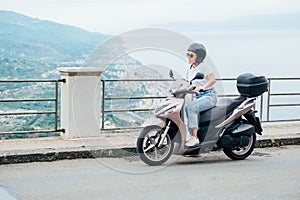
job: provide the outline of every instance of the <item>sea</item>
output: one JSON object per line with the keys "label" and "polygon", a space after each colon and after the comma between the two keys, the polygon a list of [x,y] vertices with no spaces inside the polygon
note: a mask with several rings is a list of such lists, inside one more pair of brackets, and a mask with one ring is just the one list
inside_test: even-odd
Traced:
{"label": "sea", "polygon": [[[222,32],[218,32],[188,32],[184,34],[193,41],[202,43],[206,46],[208,54],[216,68],[219,78],[234,78],[243,73],[252,73],[256,75],[263,75],[271,79],[270,91],[272,94],[285,93],[292,93],[292,95],[284,96],[271,96],[269,100],[266,92],[262,101],[265,106],[268,102],[272,105],[285,104],[296,104],[296,106],[291,105],[283,106],[271,106],[269,111],[263,109],[263,120],[299,119],[300,119],[300,63],[300,31],[242,31]],[[185,55],[181,55],[160,49],[148,49],[137,51],[131,53],[131,56],[142,62],[145,66],[152,67],[162,74],[163,77],[168,77],[168,71],[171,69],[176,72],[178,78],[185,77],[186,70],[189,65],[186,60]],[[238,92],[234,83],[225,85],[226,94]],[[272,81],[272,78],[288,78],[298,78],[298,80],[287,80],[283,81],[277,80]],[[176,46],[176,41],[168,41]],[[269,119],[266,118],[269,113]]]}

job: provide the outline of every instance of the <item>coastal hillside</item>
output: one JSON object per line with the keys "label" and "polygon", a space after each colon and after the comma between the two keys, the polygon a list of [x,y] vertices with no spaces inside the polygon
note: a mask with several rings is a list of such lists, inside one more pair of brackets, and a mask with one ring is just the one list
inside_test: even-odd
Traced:
{"label": "coastal hillside", "polygon": [[[59,79],[60,77],[56,67],[77,67],[89,65],[89,66],[100,67],[106,66],[106,72],[101,76],[104,79],[141,78],[153,77],[151,78],[160,78],[158,73],[149,68],[143,67],[141,63],[128,55],[124,55],[120,57],[117,55],[122,47],[121,41],[115,43],[113,48],[104,46],[99,48],[96,48],[101,42],[109,37],[109,35],[90,32],[76,27],[38,19],[29,17],[12,11],[0,11],[0,80],[29,79]],[[29,99],[54,98],[55,92],[53,84],[30,83],[0,83],[0,99]],[[24,115],[0,116],[1,125],[0,132],[22,131],[45,130],[53,129],[54,125],[54,115]],[[54,102],[33,102],[4,102],[0,103],[0,113],[29,112],[53,111],[54,107]],[[117,92],[113,89],[118,87],[118,95],[128,96],[137,95],[145,95],[149,93],[143,86],[143,84],[132,84],[124,83],[118,86],[114,84],[109,84],[106,88],[106,95],[111,96]],[[113,115],[106,116],[105,123],[112,127],[126,125],[129,123],[140,124],[144,118],[136,114],[124,116]],[[122,102],[122,107],[130,108],[134,105],[141,105],[141,102]],[[22,137],[27,137],[26,135],[0,136],[1,137],[9,138]],[[35,137],[48,136],[52,134],[38,134],[28,136]],[[105,63],[108,59],[113,61],[115,56],[117,58],[114,63]],[[97,57],[88,58],[92,52],[96,53]],[[110,104],[104,106],[108,109],[113,109]]]}
{"label": "coastal hillside", "polygon": [[59,74],[56,72],[56,68],[60,66],[78,66],[87,55],[102,41],[108,37],[108,35],[90,32],[76,27],[30,17],[14,12],[0,10],[0,79],[32,79],[59,78]]}
{"label": "coastal hillside", "polygon": [[30,17],[11,11],[0,11],[0,40],[1,44],[0,49],[0,57],[9,58],[20,58],[36,60],[65,61],[72,61],[83,58],[88,54],[102,41],[109,36],[103,34],[90,32],[84,30],[73,26],[65,25],[53,22]]}

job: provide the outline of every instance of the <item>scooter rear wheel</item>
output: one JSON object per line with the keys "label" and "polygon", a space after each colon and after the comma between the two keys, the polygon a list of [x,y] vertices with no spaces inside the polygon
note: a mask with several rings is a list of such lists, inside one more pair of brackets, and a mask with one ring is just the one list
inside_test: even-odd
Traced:
{"label": "scooter rear wheel", "polygon": [[256,141],[256,134],[254,133],[249,139],[249,144],[247,146],[236,149],[236,148],[233,149],[229,148],[223,149],[223,150],[226,155],[227,156],[233,160],[242,160],[246,158],[251,154],[254,149]]}
{"label": "scooter rear wheel", "polygon": [[137,143],[137,151],[139,156],[142,161],[151,166],[157,166],[162,164],[168,160],[172,154],[173,152],[174,146],[174,142],[171,138],[169,134],[167,134],[162,143],[162,145],[160,148],[158,145],[161,139],[161,134],[165,131],[161,127],[153,126],[149,127],[147,127],[142,130],[138,138]]}

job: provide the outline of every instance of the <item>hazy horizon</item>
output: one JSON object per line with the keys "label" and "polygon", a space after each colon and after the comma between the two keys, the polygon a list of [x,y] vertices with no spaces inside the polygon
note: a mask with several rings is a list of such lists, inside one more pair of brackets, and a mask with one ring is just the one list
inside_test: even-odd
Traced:
{"label": "hazy horizon", "polygon": [[[76,0],[71,1],[67,0],[29,0],[25,1],[13,0],[1,0],[0,4],[1,10],[10,10],[35,18],[53,21],[64,24],[76,26],[94,32],[99,32],[113,35],[128,31],[135,29],[145,28],[158,25],[181,23],[221,23],[232,20],[239,20],[246,17],[250,18],[254,18],[261,15],[270,16],[282,14],[296,13],[300,13],[300,2],[296,0],[237,0],[228,0],[225,2],[221,0],[213,0],[209,1],[199,0],[200,1],[187,0],[183,1],[179,0],[142,1],[134,0],[129,1],[119,0],[104,1],[94,0],[88,0],[84,1]],[[290,28],[298,24],[286,22]],[[251,28],[251,24],[245,24]]]}

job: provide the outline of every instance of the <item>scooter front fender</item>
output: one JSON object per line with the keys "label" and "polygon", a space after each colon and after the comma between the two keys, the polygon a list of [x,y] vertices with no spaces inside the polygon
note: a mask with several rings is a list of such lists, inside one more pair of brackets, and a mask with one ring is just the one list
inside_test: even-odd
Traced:
{"label": "scooter front fender", "polygon": [[143,128],[147,127],[148,126],[154,126],[152,125],[156,126],[155,125],[160,127],[162,128],[166,127],[166,119],[162,118],[155,117],[151,118],[145,121],[141,126]]}

